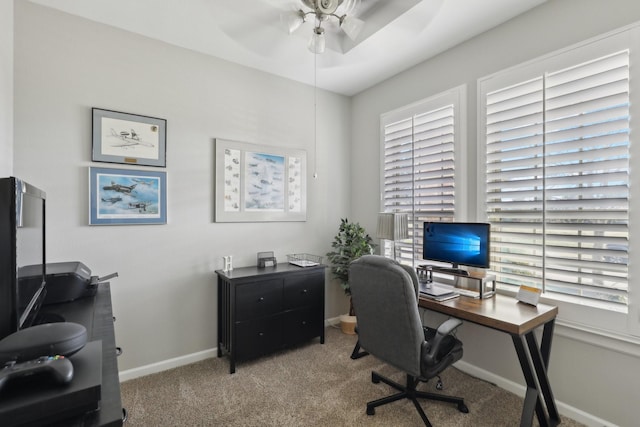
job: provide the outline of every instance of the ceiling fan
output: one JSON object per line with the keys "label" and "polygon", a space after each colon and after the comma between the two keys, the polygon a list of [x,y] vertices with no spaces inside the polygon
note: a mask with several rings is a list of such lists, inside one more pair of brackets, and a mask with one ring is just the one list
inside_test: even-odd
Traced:
{"label": "ceiling fan", "polygon": [[322,54],[325,50],[325,28],[323,28],[323,24],[330,20],[335,20],[340,29],[352,40],[356,39],[364,26],[364,22],[352,15],[360,4],[361,0],[300,0],[307,10],[299,8],[283,13],[282,17],[290,34],[294,32],[311,17],[314,21],[312,34],[307,46],[310,51],[316,54]]}

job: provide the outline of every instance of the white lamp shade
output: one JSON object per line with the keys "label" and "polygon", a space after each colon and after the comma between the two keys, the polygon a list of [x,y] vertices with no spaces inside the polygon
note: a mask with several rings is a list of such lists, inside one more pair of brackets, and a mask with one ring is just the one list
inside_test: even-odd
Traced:
{"label": "white lamp shade", "polygon": [[364,21],[354,17],[350,16],[345,16],[341,21],[340,25],[342,29],[347,35],[351,40],[355,40],[358,36],[362,30],[364,26]]}
{"label": "white lamp shade", "polygon": [[391,240],[395,241],[409,238],[408,229],[408,215],[405,213],[380,213],[378,216],[377,237],[381,239]]}
{"label": "white lamp shade", "polygon": [[325,50],[325,41],[324,32],[314,31],[310,40],[309,39],[308,48],[312,53],[318,54],[322,54]]}

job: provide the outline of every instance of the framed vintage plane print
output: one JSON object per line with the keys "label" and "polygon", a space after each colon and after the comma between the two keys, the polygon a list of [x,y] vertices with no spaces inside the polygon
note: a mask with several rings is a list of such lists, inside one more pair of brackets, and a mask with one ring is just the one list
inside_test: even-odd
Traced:
{"label": "framed vintage plane print", "polygon": [[166,167],[166,120],[157,118],[108,110],[92,108],[92,161],[102,162],[161,167]]}
{"label": "framed vintage plane print", "polygon": [[166,172],[139,170],[90,167],[89,172],[90,189],[89,194],[90,199],[89,220],[90,225],[157,224],[166,224],[167,220],[166,181]]}
{"label": "framed vintage plane print", "polygon": [[277,221],[306,221],[306,152],[303,150],[254,144],[220,139],[215,139],[215,222],[254,222]]}

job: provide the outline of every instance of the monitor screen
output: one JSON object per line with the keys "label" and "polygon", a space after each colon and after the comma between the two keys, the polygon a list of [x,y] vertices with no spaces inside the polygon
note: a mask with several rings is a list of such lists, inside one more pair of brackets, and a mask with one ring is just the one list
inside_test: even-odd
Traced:
{"label": "monitor screen", "polygon": [[0,339],[21,329],[32,325],[46,296],[45,211],[46,193],[16,177],[0,178]]}
{"label": "monitor screen", "polygon": [[46,263],[45,258],[45,198],[44,193],[26,183],[22,182],[22,192],[18,191],[16,203],[16,256],[17,284],[16,289],[17,299],[18,330],[30,326],[45,296]]}
{"label": "monitor screen", "polygon": [[423,238],[423,259],[451,263],[455,268],[459,265],[464,265],[482,268],[490,268],[490,224],[484,223],[440,222],[425,222]]}

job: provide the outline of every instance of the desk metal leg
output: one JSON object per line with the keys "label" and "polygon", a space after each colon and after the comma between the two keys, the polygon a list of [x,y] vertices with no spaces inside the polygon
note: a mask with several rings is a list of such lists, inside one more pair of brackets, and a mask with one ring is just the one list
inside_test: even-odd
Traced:
{"label": "desk metal leg", "polygon": [[534,369],[529,359],[524,343],[523,336],[514,334],[512,337],[513,341],[527,386],[522,413],[520,426],[523,427],[531,426],[533,423],[533,414],[535,409],[541,427],[549,427],[548,420],[541,403],[541,398],[534,375]]}
{"label": "desk metal leg", "polygon": [[546,408],[550,419],[551,425],[556,425],[560,423],[560,419],[553,394],[548,377],[547,372],[550,357],[551,343],[554,326],[554,320],[549,321],[544,327],[542,341],[540,347],[537,344],[536,338],[533,332],[528,333],[526,337],[531,357],[535,370],[538,383],[545,401]]}
{"label": "desk metal leg", "polygon": [[[560,419],[547,374],[554,324],[554,319],[544,325],[541,345],[539,347],[533,330],[523,336],[512,334],[513,341],[520,362],[527,386],[521,421],[521,426],[531,426],[533,421],[533,414],[534,408],[541,427],[555,426],[560,423]],[[525,347],[524,340],[526,340],[529,352]]]}

